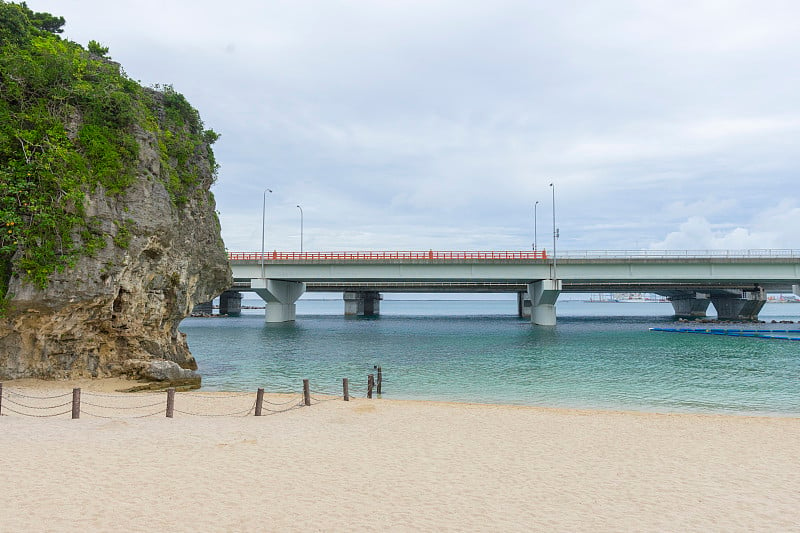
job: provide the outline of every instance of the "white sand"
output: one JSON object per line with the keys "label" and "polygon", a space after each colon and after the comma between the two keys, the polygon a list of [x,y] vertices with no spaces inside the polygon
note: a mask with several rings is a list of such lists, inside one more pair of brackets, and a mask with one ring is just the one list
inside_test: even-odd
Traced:
{"label": "white sand", "polygon": [[[0,420],[0,531],[359,531],[367,529],[405,531],[800,531],[800,418],[788,418],[649,414],[359,399],[349,402],[335,400],[264,417],[162,417],[106,420],[87,417],[39,419],[5,415]],[[188,412],[230,412],[250,409],[255,395],[209,399],[195,394],[177,396],[176,409]],[[84,402],[141,405],[164,395],[119,395],[124,398],[90,396],[117,387],[84,382]],[[72,385],[6,382],[4,388],[40,395],[70,392]],[[105,415],[128,416],[138,410],[106,409]],[[286,402],[286,397],[269,395],[270,402]]]}

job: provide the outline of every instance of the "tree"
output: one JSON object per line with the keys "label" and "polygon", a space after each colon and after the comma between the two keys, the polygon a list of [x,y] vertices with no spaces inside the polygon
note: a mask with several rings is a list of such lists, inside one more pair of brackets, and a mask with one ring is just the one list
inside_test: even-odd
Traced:
{"label": "tree", "polygon": [[20,6],[32,24],[40,30],[55,34],[62,33],[65,22],[64,17],[60,16],[57,17],[49,13],[43,12],[33,12],[26,4],[26,2],[22,2]]}
{"label": "tree", "polygon": [[109,48],[105,46],[102,46],[99,42],[94,40],[90,40],[87,47],[89,52],[100,57],[105,57],[109,50]]}
{"label": "tree", "polygon": [[17,4],[8,4],[0,0],[0,46],[8,43],[21,44],[25,42],[30,38],[29,27],[29,22],[26,18],[25,12]]}

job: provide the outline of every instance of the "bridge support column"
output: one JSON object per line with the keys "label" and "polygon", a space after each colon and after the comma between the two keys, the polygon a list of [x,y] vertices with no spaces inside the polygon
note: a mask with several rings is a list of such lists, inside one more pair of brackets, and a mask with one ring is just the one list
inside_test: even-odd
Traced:
{"label": "bridge support column", "polygon": [[236,291],[225,291],[220,296],[220,302],[219,311],[220,315],[237,316],[241,315],[241,304],[242,296],[240,292]]}
{"label": "bridge support column", "polygon": [[192,308],[192,314],[201,315],[209,315],[213,314],[213,301],[208,301],[210,302],[205,302],[199,303]]}
{"label": "bridge support column", "polygon": [[525,292],[517,292],[517,304],[518,316],[525,318],[530,318],[532,313],[532,307],[530,295],[527,291]]}
{"label": "bridge support column", "polygon": [[379,316],[380,312],[380,301],[383,297],[379,292],[373,291],[361,291],[357,292],[344,292],[343,297],[345,307],[344,311],[346,316]]}
{"label": "bridge support column", "polygon": [[794,285],[793,284],[792,289],[793,294],[799,297],[800,297],[800,285]]}
{"label": "bridge support column", "polygon": [[266,303],[265,321],[269,323],[274,323],[294,321],[296,317],[296,301],[305,291],[305,283],[288,281],[283,281],[261,278],[251,279],[251,289],[259,295]]}
{"label": "bridge support column", "polygon": [[739,294],[712,296],[711,300],[718,314],[718,319],[722,320],[739,321],[757,321],[759,313],[766,302],[766,295],[764,289],[759,288],[749,291],[743,291]]}
{"label": "bridge support column", "polygon": [[528,292],[531,296],[532,306],[531,320],[533,324],[539,325],[554,326],[556,323],[556,314],[555,305],[558,297],[562,289],[562,281],[554,279],[547,279],[528,284]]}
{"label": "bridge support column", "polygon": [[707,316],[707,309],[711,301],[709,294],[701,293],[688,293],[669,297],[669,300],[673,306],[675,317],[680,318],[689,319],[702,318]]}

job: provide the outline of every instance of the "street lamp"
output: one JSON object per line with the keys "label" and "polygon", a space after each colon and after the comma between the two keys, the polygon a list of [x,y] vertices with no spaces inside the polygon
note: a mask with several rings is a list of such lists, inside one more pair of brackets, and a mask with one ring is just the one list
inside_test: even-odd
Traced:
{"label": "street lamp", "polygon": [[536,201],[534,205],[534,234],[533,247],[533,251],[536,251],[537,249],[537,209],[539,201]]}
{"label": "street lamp", "polygon": [[265,276],[264,255],[265,221],[266,203],[266,199],[267,193],[272,193],[273,191],[268,188],[264,190],[263,196],[262,215],[262,225],[261,248],[261,277],[264,278]]}
{"label": "street lamp", "polygon": [[296,206],[300,211],[300,252],[303,253],[303,211],[302,206],[298,205]]}
{"label": "street lamp", "polygon": [[556,268],[556,241],[559,236],[559,231],[556,227],[555,200],[555,192],[554,183],[549,184],[552,190],[552,205],[553,227],[553,279],[557,279]]}

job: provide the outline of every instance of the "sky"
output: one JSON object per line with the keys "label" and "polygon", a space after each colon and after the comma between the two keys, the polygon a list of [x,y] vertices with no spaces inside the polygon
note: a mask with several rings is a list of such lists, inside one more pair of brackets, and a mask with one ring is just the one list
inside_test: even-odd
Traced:
{"label": "sky", "polygon": [[800,167],[800,2],[769,0],[615,1],[315,0],[213,2],[205,0],[27,0],[30,8],[66,17],[64,37],[85,46],[92,39],[104,44],[129,77],[145,85],[171,84],[198,109],[206,125],[222,135],[213,148],[221,167],[214,189],[226,247],[231,251],[260,251],[263,234],[266,250],[298,251],[302,235],[304,251],[359,250],[510,250],[553,249],[553,219],[559,229],[558,250],[800,249],[800,201],[796,184]]}

